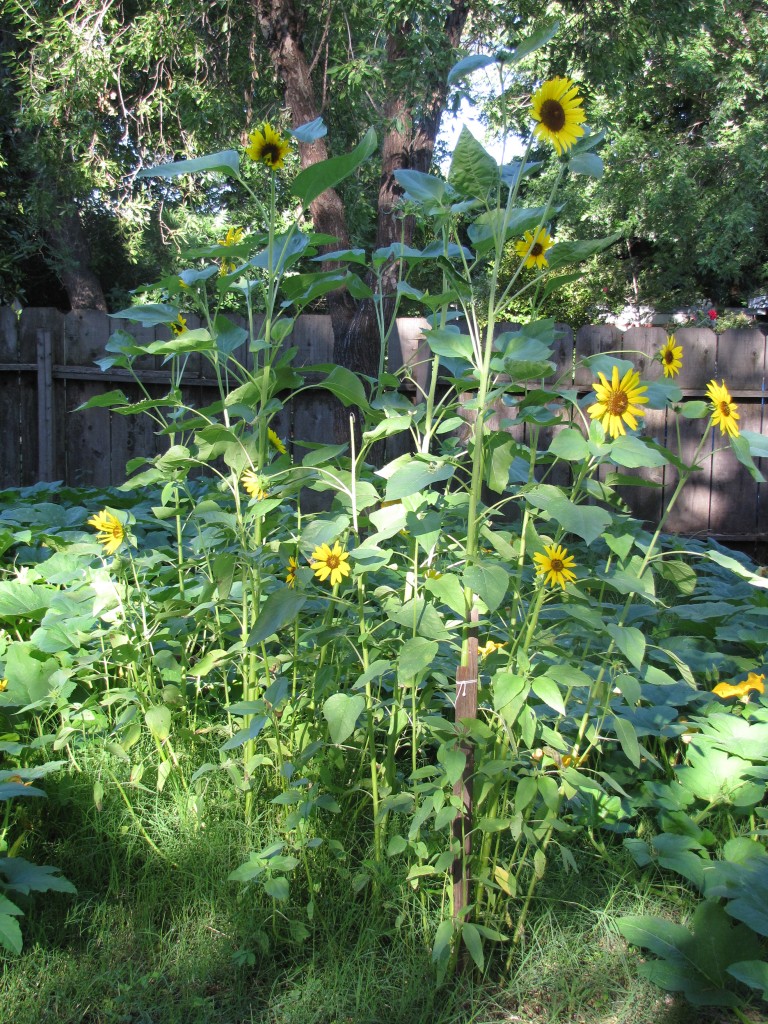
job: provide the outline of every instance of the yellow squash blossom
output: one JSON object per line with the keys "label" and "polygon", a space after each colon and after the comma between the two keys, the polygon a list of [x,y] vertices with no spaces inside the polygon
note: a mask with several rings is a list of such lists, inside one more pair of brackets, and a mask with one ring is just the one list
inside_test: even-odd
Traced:
{"label": "yellow squash blossom", "polygon": [[97,540],[104,547],[105,555],[114,555],[125,539],[125,530],[123,525],[114,514],[105,509],[86,520],[97,532]]}
{"label": "yellow squash blossom", "polygon": [[724,699],[735,697],[746,700],[751,692],[755,691],[761,694],[765,692],[764,678],[763,674],[758,675],[754,672],[750,672],[746,680],[736,684],[720,683],[713,688],[713,693]]}
{"label": "yellow squash blossom", "polygon": [[490,640],[484,645],[478,647],[478,653],[482,659],[491,654],[504,648],[506,644],[502,642],[498,642]]}
{"label": "yellow squash blossom", "polygon": [[568,78],[556,77],[544,83],[532,97],[531,117],[538,122],[534,130],[534,135],[551,143],[559,156],[571,148],[584,133],[585,116],[582,107],[582,99],[578,93],[578,87]]}
{"label": "yellow squash blossom", "polygon": [[286,446],[273,429],[269,428],[268,431],[268,439],[273,448],[281,455],[286,454]]}
{"label": "yellow squash blossom", "polygon": [[670,335],[667,341],[659,353],[659,358],[662,364],[664,377],[673,377],[677,375],[682,367],[682,360],[683,350],[682,346],[677,344],[674,335]]}
{"label": "yellow squash blossom", "polygon": [[260,130],[256,130],[249,135],[250,145],[245,149],[246,155],[255,162],[263,163],[272,170],[279,169],[284,166],[284,160],[290,149],[290,143],[273,129],[271,125],[265,122]]}
{"label": "yellow squash blossom", "polygon": [[287,585],[291,588],[295,587],[296,576],[298,565],[297,559],[292,556],[289,556],[286,578]]}
{"label": "yellow squash blossom", "polygon": [[542,227],[535,234],[531,231],[526,231],[522,240],[515,242],[515,249],[518,256],[521,260],[525,260],[525,268],[537,267],[543,270],[547,265],[546,252],[554,245],[546,229]]}
{"label": "yellow squash blossom", "polygon": [[342,582],[344,578],[350,574],[351,570],[348,553],[342,549],[339,543],[336,541],[332,549],[328,544],[319,545],[313,552],[311,558],[311,567],[316,577],[322,581],[326,581],[330,576],[330,582],[333,587]]}
{"label": "yellow squash blossom", "polygon": [[712,379],[707,386],[706,393],[712,404],[712,426],[719,426],[722,436],[727,434],[733,437],[738,437],[740,432],[736,421],[741,417],[737,411],[738,406],[733,402],[723,380],[719,385]]}
{"label": "yellow squash blossom", "polygon": [[610,384],[602,371],[598,375],[600,379],[594,386],[596,400],[587,410],[592,419],[599,420],[611,438],[626,434],[625,423],[632,429],[637,429],[637,417],[646,414],[639,406],[646,403],[649,399],[643,394],[647,389],[646,385],[641,385],[638,373],[634,370],[628,370],[620,381],[618,367],[614,365]]}
{"label": "yellow squash blossom", "polygon": [[545,553],[534,553],[533,558],[536,563],[536,570],[537,574],[545,577],[545,581],[554,585],[559,585],[564,589],[567,582],[573,582],[576,578],[572,570],[575,565],[575,560],[562,545],[545,545]]}
{"label": "yellow squash blossom", "polygon": [[251,498],[262,500],[268,496],[268,491],[264,486],[264,480],[251,470],[247,470],[242,474],[241,481],[244,488]]}

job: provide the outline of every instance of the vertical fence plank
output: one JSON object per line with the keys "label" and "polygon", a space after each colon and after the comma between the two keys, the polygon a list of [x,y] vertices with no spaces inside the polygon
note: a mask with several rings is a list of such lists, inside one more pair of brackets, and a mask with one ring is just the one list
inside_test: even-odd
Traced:
{"label": "vertical fence plank", "polygon": [[[92,486],[101,487],[110,485],[113,454],[110,412],[104,409],[92,409],[78,412],[74,411],[94,395],[106,390],[102,381],[69,377],[63,381],[65,397],[64,435],[66,439],[67,481],[77,486]],[[92,367],[96,359],[103,354],[110,332],[110,323],[105,315],[93,310],[75,310],[65,316],[63,333],[64,349],[64,367]],[[117,457],[125,463],[124,453]]]}
{"label": "vertical fence plank", "polygon": [[0,488],[16,487],[20,483],[22,471],[21,461],[26,440],[21,433],[21,402],[22,388],[28,384],[28,374],[22,375],[19,366],[21,361],[19,349],[16,315],[11,307],[0,307],[0,392],[0,435],[5,441],[0,447]]}
{"label": "vertical fence plank", "polygon": [[[18,350],[20,362],[34,366],[34,371],[21,375],[20,403],[21,477],[17,483],[27,487],[38,481],[38,455],[40,443],[39,426],[40,421],[39,398],[44,399],[44,395],[39,395],[37,365],[39,332],[48,332],[54,358],[60,342],[63,317],[57,310],[42,308],[31,308],[23,311],[18,326]],[[56,400],[54,395],[55,434],[53,448],[53,465],[49,468],[54,479],[63,479],[62,466],[59,456],[61,435],[59,422],[55,418],[55,408]]]}

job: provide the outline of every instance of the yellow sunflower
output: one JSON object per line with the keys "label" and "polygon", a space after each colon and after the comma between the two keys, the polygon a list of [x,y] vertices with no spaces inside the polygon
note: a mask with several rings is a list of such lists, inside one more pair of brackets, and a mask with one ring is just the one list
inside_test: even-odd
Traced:
{"label": "yellow sunflower", "polygon": [[747,700],[751,692],[755,691],[761,694],[765,693],[764,675],[750,672],[746,680],[736,684],[725,683],[720,683],[714,687],[712,692],[724,699],[733,697],[737,697],[743,700]]}
{"label": "yellow sunflower", "polygon": [[525,260],[525,268],[537,267],[543,270],[547,265],[546,252],[554,245],[546,229],[542,227],[535,234],[531,231],[526,231],[522,240],[515,242],[515,249],[518,256],[521,260]]}
{"label": "yellow sunflower", "polygon": [[2,692],[6,690],[8,686],[8,682],[7,678],[0,678],[0,692]]}
{"label": "yellow sunflower", "polygon": [[285,445],[274,430],[268,427],[268,439],[273,448],[281,455],[285,455],[287,450]]}
{"label": "yellow sunflower", "polygon": [[288,566],[286,576],[287,585],[291,588],[295,587],[296,576],[298,565],[297,559],[290,555],[288,562]]}
{"label": "yellow sunflower", "polygon": [[576,578],[572,570],[575,565],[575,560],[562,545],[545,545],[545,553],[534,553],[533,558],[536,563],[536,574],[543,576],[546,582],[560,586],[565,589],[566,582],[573,582]]}
{"label": "yellow sunflower", "polygon": [[645,411],[637,406],[647,403],[648,399],[644,393],[647,389],[646,385],[641,385],[638,373],[634,370],[628,370],[620,381],[618,367],[614,365],[610,384],[602,371],[598,374],[600,381],[595,383],[594,387],[596,400],[587,410],[592,419],[600,420],[606,432],[612,438],[626,434],[625,423],[633,430],[637,429],[637,417],[645,415]]}
{"label": "yellow sunflower", "polygon": [[105,509],[86,520],[97,532],[97,540],[104,547],[105,555],[113,555],[125,540],[125,530],[123,525],[114,514]]}
{"label": "yellow sunflower", "polygon": [[217,244],[224,247],[230,247],[236,245],[243,240],[243,227],[230,227],[227,232],[225,237],[217,240]]}
{"label": "yellow sunflower", "polygon": [[241,481],[242,485],[251,498],[262,500],[268,496],[268,490],[265,488],[263,479],[251,470],[247,470],[242,474]]}
{"label": "yellow sunflower", "polygon": [[683,350],[682,346],[677,344],[674,335],[670,335],[667,341],[660,351],[658,357],[662,364],[664,377],[673,377],[677,375],[682,367],[682,362]]}
{"label": "yellow sunflower", "polygon": [[260,130],[256,130],[249,135],[250,145],[245,149],[246,155],[255,162],[262,162],[269,168],[273,170],[283,168],[284,160],[290,149],[290,143],[273,129],[269,123],[265,122]]}
{"label": "yellow sunflower", "polygon": [[534,130],[534,135],[551,142],[559,156],[571,148],[584,133],[585,116],[582,107],[582,99],[578,93],[578,87],[568,78],[556,77],[542,84],[532,97],[531,117],[538,122]]}
{"label": "yellow sunflower", "polygon": [[187,320],[179,313],[175,321],[171,322],[169,326],[172,332],[175,336],[179,336],[187,330]]}
{"label": "yellow sunflower", "polygon": [[723,381],[719,385],[712,379],[707,386],[706,393],[712,404],[712,416],[711,421],[713,426],[719,426],[722,436],[727,434],[733,437],[738,437],[740,432],[736,421],[741,417],[737,411],[738,406],[734,403]]}
{"label": "yellow sunflower", "polygon": [[333,587],[342,582],[344,578],[350,574],[351,570],[348,553],[342,549],[339,543],[336,541],[332,549],[328,544],[322,544],[313,551],[311,558],[311,567],[315,575],[320,581],[324,581],[330,577],[330,582]]}

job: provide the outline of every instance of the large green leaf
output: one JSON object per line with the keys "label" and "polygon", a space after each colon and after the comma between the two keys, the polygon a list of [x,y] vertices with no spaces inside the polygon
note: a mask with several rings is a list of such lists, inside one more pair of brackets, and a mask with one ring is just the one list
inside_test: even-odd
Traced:
{"label": "large green leaf", "polygon": [[612,521],[610,512],[595,506],[577,505],[565,497],[559,487],[543,484],[535,486],[525,494],[526,500],[535,507],[545,512],[567,532],[580,537],[589,545],[595,541],[605,531]]}
{"label": "large green leaf", "polygon": [[387,480],[385,499],[389,501],[397,500],[416,493],[435,484],[450,479],[455,471],[453,466],[435,458],[422,456],[400,463],[394,470]]}
{"label": "large green leaf", "polygon": [[566,241],[555,244],[547,253],[547,258],[549,269],[554,270],[569,264],[581,262],[603,251],[615,243],[622,236],[620,231],[607,237],[600,239],[577,241]]}
{"label": "large green leaf", "polygon": [[509,576],[506,570],[499,565],[488,563],[479,563],[466,568],[463,574],[463,581],[473,592],[479,596],[491,612],[495,611],[501,603],[506,593],[509,582]]}
{"label": "large green leaf", "polygon": [[235,178],[240,178],[240,157],[237,151],[231,150],[226,150],[205,156],[173,162],[149,168],[143,168],[137,173],[136,178],[160,177],[165,178],[172,178],[187,174],[200,173],[218,173]]}
{"label": "large green leaf", "polygon": [[292,186],[292,192],[301,200],[305,209],[316,198],[326,190],[334,187],[354,172],[377,149],[377,137],[374,128],[369,128],[362,140],[352,152],[325,160],[306,168],[297,175]]}
{"label": "large green leaf", "polygon": [[248,638],[246,646],[252,647],[261,643],[294,620],[307,600],[306,596],[286,586],[269,594],[260,609],[258,617]]}
{"label": "large green leaf", "polygon": [[498,186],[500,179],[500,173],[498,164],[474,137],[467,128],[463,127],[454,151],[449,172],[449,184],[463,195],[485,200]]}
{"label": "large green leaf", "polygon": [[359,694],[335,693],[326,700],[323,706],[323,714],[327,721],[332,742],[336,744],[342,743],[350,737],[356,728],[357,722],[365,709],[365,698]]}

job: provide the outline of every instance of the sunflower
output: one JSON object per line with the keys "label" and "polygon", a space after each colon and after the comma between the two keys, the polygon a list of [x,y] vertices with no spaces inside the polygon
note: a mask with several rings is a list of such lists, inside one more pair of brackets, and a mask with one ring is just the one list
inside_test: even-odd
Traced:
{"label": "sunflower", "polygon": [[285,445],[274,430],[268,427],[268,439],[273,448],[281,455],[285,455],[287,450]]}
{"label": "sunflower", "polygon": [[230,247],[236,245],[242,241],[244,228],[240,227],[230,227],[225,237],[217,240],[217,244],[223,247]]}
{"label": "sunflower", "polygon": [[7,678],[0,678],[0,692],[2,692],[6,690],[8,686],[8,682]]}
{"label": "sunflower", "polygon": [[537,267],[543,270],[547,265],[546,251],[554,245],[546,229],[542,227],[538,229],[535,234],[531,231],[526,231],[522,240],[515,242],[515,249],[519,258],[525,261],[525,268]]}
{"label": "sunflower", "polygon": [[339,543],[336,541],[332,550],[328,544],[319,545],[313,552],[311,558],[311,567],[316,577],[323,582],[330,577],[331,586],[335,586],[343,581],[344,577],[350,574],[351,569],[348,553],[342,549]]}
{"label": "sunflower", "polygon": [[575,564],[574,557],[569,555],[567,549],[560,545],[545,545],[545,553],[534,553],[533,557],[536,564],[536,570],[537,574],[545,577],[545,581],[555,585],[559,585],[564,589],[567,582],[573,582],[576,578],[575,574],[571,571]]}
{"label": "sunflower", "polygon": [[618,367],[614,365],[610,384],[602,372],[598,374],[600,381],[594,384],[596,401],[587,410],[592,419],[600,420],[606,432],[613,438],[626,433],[625,422],[632,430],[637,429],[637,417],[645,415],[645,411],[637,406],[647,403],[648,399],[644,393],[647,389],[645,385],[641,385],[638,373],[634,370],[628,370],[620,382]]}
{"label": "sunflower", "polygon": [[738,406],[734,403],[723,381],[719,385],[712,379],[707,386],[706,393],[712,404],[712,416],[711,421],[713,426],[719,426],[722,435],[727,434],[734,438],[739,436],[740,431],[736,421],[740,418],[737,410]]}
{"label": "sunflower", "polygon": [[251,470],[247,470],[242,474],[241,481],[242,485],[251,498],[262,500],[268,496],[268,490],[265,488],[263,479]]}
{"label": "sunflower", "polygon": [[290,143],[273,129],[269,123],[265,122],[260,130],[256,130],[249,135],[250,145],[245,149],[246,155],[255,162],[262,162],[272,170],[281,169],[284,165],[284,160],[290,149]]}
{"label": "sunflower", "polygon": [[737,684],[724,683],[720,683],[714,687],[712,692],[718,696],[724,699],[736,697],[746,701],[753,690],[761,694],[765,693],[764,675],[750,672],[747,679]]}
{"label": "sunflower", "polygon": [[538,122],[534,130],[534,135],[551,142],[559,156],[571,148],[584,133],[583,125],[585,118],[582,106],[582,99],[578,94],[578,87],[568,78],[556,77],[544,83],[532,97],[531,117]]}
{"label": "sunflower", "polygon": [[105,555],[113,555],[125,540],[125,530],[123,525],[117,517],[108,510],[104,509],[87,520],[88,524],[97,531],[97,540],[104,548]]}
{"label": "sunflower", "polygon": [[179,336],[187,330],[187,321],[180,312],[175,320],[168,325],[175,336]]}
{"label": "sunflower", "polygon": [[287,585],[291,588],[295,587],[296,575],[298,568],[298,564],[297,559],[290,555],[288,562],[288,566],[286,576]]}
{"label": "sunflower", "polygon": [[666,343],[661,349],[658,356],[663,366],[663,372],[665,377],[673,377],[677,375],[682,367],[682,360],[683,350],[682,346],[677,344],[674,335],[670,335]]}

